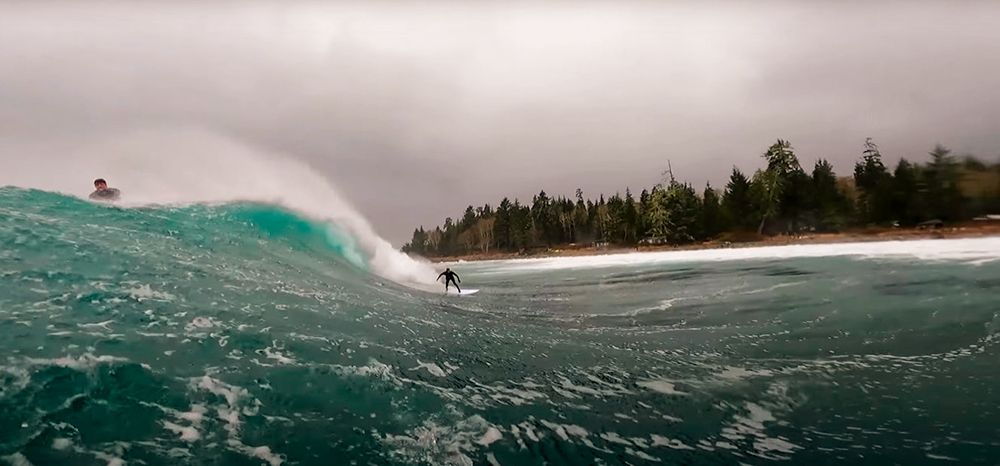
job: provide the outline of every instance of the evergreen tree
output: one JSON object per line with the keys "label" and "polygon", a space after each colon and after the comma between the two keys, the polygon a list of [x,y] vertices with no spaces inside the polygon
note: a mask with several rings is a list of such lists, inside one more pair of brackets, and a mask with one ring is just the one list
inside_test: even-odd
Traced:
{"label": "evergreen tree", "polygon": [[469,205],[467,208],[459,225],[460,231],[465,231],[472,227],[475,223],[477,219],[477,214],[473,206]]}
{"label": "evergreen tree", "polygon": [[752,201],[750,181],[738,168],[734,167],[722,199],[722,211],[726,218],[726,223],[739,230],[750,230],[756,228],[757,215]]}
{"label": "evergreen tree", "polygon": [[865,144],[865,150],[861,159],[856,163],[854,175],[856,187],[859,191],[859,209],[867,222],[874,223],[879,223],[891,220],[892,215],[891,208],[892,178],[882,162],[882,156],[877,146],[869,137]]}
{"label": "evergreen tree", "polygon": [[810,196],[810,180],[802,168],[789,142],[779,139],[762,156],[769,163],[766,171],[771,174],[766,179],[774,178],[775,183],[771,185],[770,189],[780,189],[774,193],[778,199],[777,211],[767,217],[780,217],[785,225],[784,230],[789,231],[795,231],[799,229],[800,218],[808,208],[808,200]]}
{"label": "evergreen tree", "polygon": [[811,203],[815,225],[819,230],[826,231],[839,229],[846,225],[849,201],[839,187],[837,177],[831,164],[826,159],[821,159],[816,162],[811,178],[812,191]]}
{"label": "evergreen tree", "polygon": [[446,255],[451,255],[456,253],[458,248],[458,238],[459,234],[458,229],[454,224],[452,218],[448,216],[444,223],[442,241],[440,245],[441,252]]}
{"label": "evergreen tree", "polygon": [[533,238],[537,243],[551,246],[560,242],[559,232],[560,230],[558,215],[554,207],[554,203],[543,190],[538,195],[534,197],[531,209],[531,214],[532,224],[535,231]]}
{"label": "evergreen tree", "polygon": [[530,246],[529,240],[531,233],[531,229],[530,212],[528,208],[520,205],[519,201],[516,198],[511,210],[511,229],[510,238],[512,250],[521,251]]}
{"label": "evergreen tree", "polygon": [[934,218],[944,220],[958,220],[961,216],[961,211],[963,198],[959,185],[960,179],[957,161],[950,155],[950,151],[939,144],[930,154],[932,158],[924,171],[927,189],[927,197],[926,201],[929,215]]}
{"label": "evergreen tree", "polygon": [[588,208],[583,198],[583,193],[581,189],[577,189],[576,195],[577,201],[573,209],[574,227],[575,237],[574,241],[580,242],[592,239],[592,237],[588,223]]}
{"label": "evergreen tree", "polygon": [[648,226],[648,231],[651,236],[659,240],[664,240],[669,236],[671,229],[669,214],[667,194],[665,190],[659,185],[653,187],[649,197],[649,207],[644,211],[645,222]]}
{"label": "evergreen tree", "polygon": [[784,140],[778,139],[776,143],[769,147],[762,157],[766,160],[768,164],[767,171],[777,174],[781,178],[786,179],[791,174],[797,172],[802,171],[800,164],[789,142]]}
{"label": "evergreen tree", "polygon": [[920,167],[909,162],[902,157],[895,168],[892,185],[892,200],[890,207],[902,225],[913,225],[925,220],[921,207],[924,203],[925,191]]}
{"label": "evergreen tree", "polygon": [[618,193],[608,199],[607,206],[607,218],[604,226],[606,233],[606,239],[617,242],[624,242],[625,231],[624,212],[625,202]]}
{"label": "evergreen tree", "polygon": [[641,239],[649,237],[651,235],[649,222],[648,219],[648,212],[650,208],[650,203],[651,197],[649,191],[645,189],[641,193],[639,202],[637,208],[637,217],[636,221],[637,227],[637,239]]}
{"label": "evergreen tree", "polygon": [[403,246],[402,250],[406,253],[412,253],[420,255],[424,255],[427,252],[425,247],[426,243],[426,238],[427,236],[422,226],[417,229],[415,228],[411,241]]}
{"label": "evergreen tree", "polygon": [[667,190],[668,214],[670,225],[670,231],[667,236],[668,240],[671,244],[680,244],[692,242],[702,237],[699,222],[701,215],[701,201],[693,187],[689,184],[672,181]]}
{"label": "evergreen tree", "polygon": [[702,233],[706,239],[710,239],[722,232],[725,228],[723,215],[719,197],[710,184],[707,183],[702,197],[701,224],[701,229]]}
{"label": "evergreen tree", "polygon": [[649,200],[649,207],[645,217],[651,235],[672,244],[681,244],[691,242],[700,237],[701,205],[696,193],[690,185],[672,181],[666,189],[659,185],[654,187]]}
{"label": "evergreen tree", "polygon": [[503,249],[513,249],[512,234],[511,204],[508,198],[504,197],[498,206],[496,213],[496,221],[494,224],[494,236],[498,248]]}
{"label": "evergreen tree", "polygon": [[623,216],[623,222],[625,231],[624,240],[627,243],[633,243],[638,241],[639,219],[639,213],[637,204],[631,193],[630,189],[626,187],[626,193]]}
{"label": "evergreen tree", "polygon": [[750,188],[751,198],[756,208],[757,218],[760,218],[760,222],[757,228],[757,233],[762,235],[767,220],[775,217],[780,211],[783,181],[778,171],[764,170],[758,170],[754,175]]}

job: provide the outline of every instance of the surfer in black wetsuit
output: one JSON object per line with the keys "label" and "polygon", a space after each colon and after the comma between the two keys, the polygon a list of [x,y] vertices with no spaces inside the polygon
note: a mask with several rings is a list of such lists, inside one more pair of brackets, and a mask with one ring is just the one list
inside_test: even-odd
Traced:
{"label": "surfer in black wetsuit", "polygon": [[446,279],[446,293],[448,289],[449,282],[455,286],[459,293],[461,293],[461,290],[458,284],[461,282],[460,277],[454,272],[449,269],[451,268],[446,268],[446,270],[439,275],[437,279],[439,280],[443,275]]}
{"label": "surfer in black wetsuit", "polygon": [[90,200],[105,201],[114,201],[119,199],[120,195],[120,190],[113,188],[109,188],[105,180],[101,178],[94,181],[95,191],[89,195]]}

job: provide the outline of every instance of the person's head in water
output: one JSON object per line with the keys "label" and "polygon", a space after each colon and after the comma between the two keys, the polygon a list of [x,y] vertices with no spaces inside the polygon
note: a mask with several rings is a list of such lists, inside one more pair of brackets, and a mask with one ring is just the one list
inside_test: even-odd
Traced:
{"label": "person's head in water", "polygon": [[102,178],[97,178],[94,182],[95,191],[88,197],[93,200],[104,201],[114,201],[119,199],[120,195],[120,190],[113,188],[109,188],[106,181]]}

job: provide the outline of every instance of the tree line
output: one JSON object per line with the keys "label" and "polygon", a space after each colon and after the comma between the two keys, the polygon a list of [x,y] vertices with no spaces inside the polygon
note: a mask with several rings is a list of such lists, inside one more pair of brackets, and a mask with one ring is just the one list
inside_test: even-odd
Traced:
{"label": "tree line", "polygon": [[901,159],[891,171],[885,164],[877,146],[869,137],[851,176],[839,177],[826,159],[817,160],[809,174],[801,165],[789,141],[779,140],[762,155],[767,166],[748,176],[734,166],[726,187],[720,192],[708,184],[700,194],[691,184],[677,181],[669,171],[662,182],[634,196],[631,190],[605,198],[603,194],[596,200],[586,199],[579,188],[574,199],[548,196],[543,190],[529,204],[505,198],[495,207],[488,204],[478,208],[469,206],[457,222],[450,217],[433,230],[415,229],[411,241],[404,245],[402,251],[429,257],[496,251],[517,252],[579,244],[666,244],[677,245],[716,239],[722,240],[779,234],[796,234],[806,231],[835,232],[854,227],[877,226],[911,226],[930,221],[954,222],[1000,211],[1000,163],[987,164],[970,155],[960,159],[939,144],[923,164]]}

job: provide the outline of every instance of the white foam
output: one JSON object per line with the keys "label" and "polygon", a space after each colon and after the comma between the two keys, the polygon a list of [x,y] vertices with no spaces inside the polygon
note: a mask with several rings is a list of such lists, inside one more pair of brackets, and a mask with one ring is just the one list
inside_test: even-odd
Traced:
{"label": "white foam", "polygon": [[100,328],[106,331],[112,331],[107,327],[115,320],[108,320],[106,321],[97,323],[81,324],[77,324],[78,327],[83,328]]}
{"label": "white foam", "polygon": [[189,442],[194,442],[200,438],[200,434],[196,428],[192,427],[186,427],[178,425],[168,421],[163,422],[165,428],[180,435],[181,440]]}
{"label": "white foam", "polygon": [[234,407],[241,398],[248,395],[248,391],[243,388],[233,386],[212,378],[206,375],[200,378],[192,379],[192,386],[206,390],[214,394],[222,396],[226,399],[229,406]]}
{"label": "white foam", "polygon": [[637,451],[630,448],[626,448],[626,453],[636,456],[643,459],[647,461],[660,462],[662,461],[646,453],[641,451]]}
{"label": "white foam", "polygon": [[685,444],[679,440],[666,438],[658,435],[651,435],[652,443],[654,447],[658,446],[662,446],[678,450],[694,450],[694,448],[689,446]]}
{"label": "white foam", "polygon": [[486,432],[476,443],[483,446],[487,446],[501,439],[503,435],[497,429],[493,427],[489,427]]}
{"label": "white foam", "polygon": [[895,258],[900,259],[973,261],[1000,260],[1000,236],[977,238],[841,243],[691,250],[632,253],[592,256],[505,260],[484,262],[484,265],[500,267],[500,271],[521,271],[590,268],[692,262],[763,260],[820,257],[849,256],[865,258]]}
{"label": "white foam", "polygon": [[[439,425],[432,421],[427,421],[421,426],[408,431],[406,435],[379,434],[375,432],[373,435],[387,444],[398,448],[392,455],[405,457],[415,462],[441,464],[441,462],[430,459],[434,457],[444,458],[444,463],[458,465],[473,465],[472,460],[462,451],[473,451],[479,446],[487,446],[503,438],[500,429],[492,425],[479,415],[474,415],[458,421],[453,426]],[[517,437],[517,429],[511,431]]]}
{"label": "white foam", "polygon": [[[565,377],[560,377],[562,388],[583,394],[601,396],[617,396],[629,394],[633,393],[626,389],[619,384],[609,384],[602,381],[600,383],[611,388],[603,389],[596,389],[589,387],[577,385]],[[555,391],[561,394],[569,393],[553,387]]]}
{"label": "white foam", "polygon": [[583,438],[588,436],[589,434],[587,430],[579,426],[575,425],[563,425],[563,426],[568,434],[576,436]]}
{"label": "white foam", "polygon": [[538,436],[534,432],[532,427],[528,422],[524,422],[519,425],[524,431],[526,436],[534,442],[538,442],[539,440]]}
{"label": "white foam", "polygon": [[175,296],[168,293],[155,291],[151,289],[150,285],[146,284],[133,289],[129,291],[130,296],[140,302],[142,302],[146,300],[161,301],[169,302],[174,300]]}
{"label": "white foam", "polygon": [[769,422],[777,420],[770,411],[754,403],[748,402],[747,401],[746,406],[749,412],[749,418],[745,418],[747,425],[753,426],[762,429],[764,422]]}
{"label": "white foam", "polygon": [[767,452],[776,451],[782,453],[790,454],[801,447],[781,439],[767,437],[756,440],[754,443],[754,448],[762,452]]}
{"label": "white foam", "polygon": [[729,366],[725,366],[722,372],[715,374],[715,377],[731,380],[739,380],[752,377],[769,377],[773,375],[772,371],[764,369],[755,371],[737,367]]}
{"label": "white foam", "polygon": [[267,358],[276,360],[280,364],[292,364],[295,362],[294,359],[284,356],[281,352],[276,349],[272,350],[272,346],[264,349],[264,352]]}
{"label": "white foam", "polygon": [[196,404],[191,406],[191,411],[183,413],[179,413],[177,417],[180,419],[186,420],[196,424],[200,423],[203,419],[203,417],[207,410],[204,406]]}
{"label": "white foam", "polygon": [[174,447],[167,451],[168,456],[172,458],[189,458],[193,456],[190,451],[184,448]]}
{"label": "white foam", "polygon": [[633,437],[629,437],[628,440],[637,446],[644,449],[649,448],[648,442],[647,440],[643,438]]}
{"label": "white foam", "polygon": [[605,440],[616,443],[624,445],[633,446],[632,442],[629,441],[618,434],[614,432],[606,432],[601,434],[600,433],[600,437]]}
{"label": "white foam", "polygon": [[104,363],[126,361],[126,359],[106,355],[96,356],[90,353],[86,353],[74,359],[70,356],[53,359],[40,359],[28,358],[27,361],[32,364],[45,365],[52,365],[76,369],[80,370],[94,367],[99,364]]}
{"label": "white foam", "polygon": [[250,457],[259,459],[264,461],[271,466],[279,466],[284,462],[284,458],[279,455],[272,452],[269,446],[252,447],[245,445],[237,439],[231,438],[226,443],[233,449]]}
{"label": "white foam", "polygon": [[374,376],[385,377],[391,374],[393,368],[374,359],[371,359],[368,365],[360,367],[348,366],[342,366],[340,367],[346,371],[355,375],[366,376]]}
{"label": "white foam", "polygon": [[5,456],[0,456],[0,458],[10,464],[10,466],[32,466],[32,462],[31,464],[24,455],[18,452],[13,453],[13,454]]}
{"label": "white foam", "polygon": [[52,444],[52,448],[56,450],[65,450],[70,448],[73,444],[72,440],[67,438],[55,438]]}
{"label": "white foam", "polygon": [[101,460],[107,461],[107,466],[125,466],[125,463],[123,459],[101,452],[97,451],[88,452]]}
{"label": "white foam", "polygon": [[231,410],[224,408],[218,408],[217,413],[219,419],[225,421],[227,425],[224,428],[229,432],[231,436],[235,436],[239,431],[242,422],[240,418],[240,412],[237,410]]}
{"label": "white foam", "polygon": [[436,364],[432,363],[423,363],[418,360],[418,366],[409,370],[418,370],[422,368],[426,369],[431,374],[440,377],[444,377],[448,374]]}
{"label": "white foam", "polygon": [[191,331],[195,329],[202,329],[211,328],[217,325],[211,318],[201,317],[196,317],[185,327],[187,331]]}
{"label": "white foam", "polygon": [[547,427],[553,430],[556,434],[558,436],[564,441],[568,441],[569,439],[568,435],[564,427],[558,424],[550,423],[548,421],[542,420],[541,423]]}
{"label": "white foam", "polygon": [[505,401],[518,406],[531,403],[535,399],[547,398],[546,394],[533,390],[529,390],[513,389],[501,386],[488,386],[480,384],[481,389],[486,391],[495,392],[488,395],[493,399],[499,401]]}
{"label": "white foam", "polygon": [[689,393],[679,391],[674,388],[676,386],[672,383],[664,380],[649,380],[645,381],[638,381],[636,385],[664,394],[685,396]]}
{"label": "white foam", "polygon": [[283,463],[283,459],[277,455],[273,453],[269,447],[265,446],[261,446],[253,449],[252,452],[252,456],[263,460],[272,466],[279,466]]}

